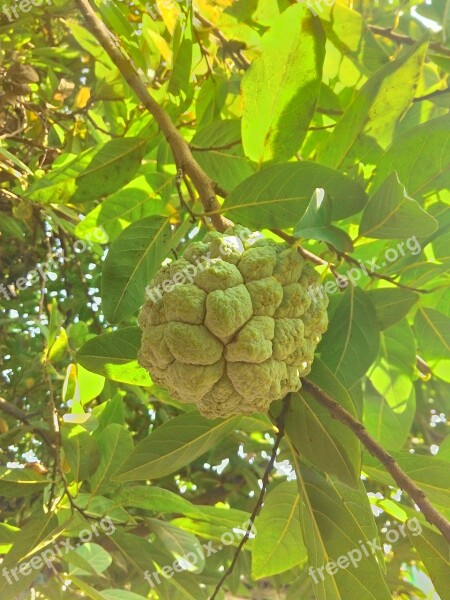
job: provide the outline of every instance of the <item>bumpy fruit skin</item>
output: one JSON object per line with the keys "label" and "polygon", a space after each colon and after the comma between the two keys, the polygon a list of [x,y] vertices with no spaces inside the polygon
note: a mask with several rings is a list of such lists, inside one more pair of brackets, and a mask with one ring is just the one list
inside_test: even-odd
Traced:
{"label": "bumpy fruit skin", "polygon": [[142,343],[138,358],[140,365],[148,370],[154,382],[167,388],[173,398],[185,403],[194,403],[205,417],[213,418],[267,411],[270,403],[301,387],[300,378],[310,373],[315,350],[328,324],[326,294],[314,294],[315,302],[307,288],[320,285],[320,277],[295,250],[237,226],[222,233],[208,233],[201,242],[192,242],[185,251],[183,257],[162,268],[147,288],[147,301],[140,312],[139,323],[143,331]]}

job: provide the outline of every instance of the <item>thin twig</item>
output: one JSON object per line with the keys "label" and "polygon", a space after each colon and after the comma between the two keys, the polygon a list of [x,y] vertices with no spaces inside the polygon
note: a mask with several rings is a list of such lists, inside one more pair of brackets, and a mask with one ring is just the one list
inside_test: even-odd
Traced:
{"label": "thin twig", "polygon": [[[395,32],[391,28],[387,28],[381,27],[374,25],[369,25],[369,27],[374,34],[377,35],[383,36],[400,45],[414,45],[418,43],[418,40],[415,39],[403,34]],[[435,52],[444,56],[450,56],[450,48],[448,48],[439,43],[431,42],[429,48]]]}
{"label": "thin twig", "polygon": [[395,459],[371,436],[363,424],[359,421],[331,396],[314,383],[307,379],[303,379],[303,389],[308,392],[323,406],[327,409],[331,416],[352,430],[368,451],[381,462],[399,487],[407,493],[420,509],[426,520],[440,531],[448,542],[450,542],[450,522],[431,504],[426,495],[416,484],[401,468]]}
{"label": "thin twig", "polygon": [[241,139],[239,139],[234,141],[227,144],[221,146],[203,147],[196,146],[191,144],[190,147],[192,151],[200,152],[215,151],[225,150],[230,149],[235,146],[241,143]]}
{"label": "thin twig", "polygon": [[14,418],[19,421],[25,425],[32,427],[32,431],[39,435],[47,445],[51,448],[53,448],[54,441],[52,435],[49,431],[39,427],[35,427],[31,425],[30,420],[30,416],[26,413],[14,405],[9,403],[2,397],[0,397],[0,411],[9,416]]}
{"label": "thin twig", "polygon": [[270,476],[277,456],[278,450],[285,433],[285,419],[289,408],[291,395],[289,393],[284,399],[282,409],[277,419],[277,426],[278,432],[268,465],[263,476],[261,491],[257,502],[249,520],[249,525],[245,534],[235,552],[232,562],[218,583],[214,591],[209,600],[215,600],[225,581],[232,572],[238,559],[243,547],[249,539],[255,520],[262,508]]}
{"label": "thin twig", "polygon": [[439,96],[449,94],[450,92],[450,88],[448,88],[444,89],[436,90],[430,93],[423,96],[419,97],[413,99],[413,102],[419,102],[432,99]]}
{"label": "thin twig", "polygon": [[130,58],[125,55],[118,41],[99,18],[91,6],[88,0],[76,0],[77,5],[85,21],[88,28],[113,61],[127,82],[148,111],[152,114],[160,128],[172,150],[177,168],[181,168],[184,173],[188,174],[199,194],[200,199],[207,213],[213,213],[210,218],[217,230],[223,231],[232,224],[218,212],[220,206],[216,198],[213,183],[194,158],[187,142],[180,133],[167,113],[150,94]]}

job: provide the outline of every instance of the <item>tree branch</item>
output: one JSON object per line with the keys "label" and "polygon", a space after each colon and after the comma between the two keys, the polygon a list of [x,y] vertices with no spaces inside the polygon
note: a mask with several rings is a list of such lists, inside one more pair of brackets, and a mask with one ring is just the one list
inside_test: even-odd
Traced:
{"label": "tree branch", "polygon": [[414,98],[413,101],[415,103],[427,100],[431,100],[437,97],[448,94],[450,93],[450,88],[444,88],[446,89],[442,89],[436,90],[428,94],[418,97]]}
{"label": "tree branch", "polygon": [[303,379],[303,389],[311,394],[320,404],[326,408],[333,417],[351,429],[369,452],[380,461],[399,487],[408,493],[411,498],[417,505],[428,522],[433,525],[442,533],[446,540],[450,543],[450,522],[431,504],[426,495],[401,468],[396,461],[369,433],[361,422],[360,422],[327,393],[308,379]]}
{"label": "tree branch", "polygon": [[160,128],[172,150],[177,168],[188,174],[198,192],[206,213],[216,212],[209,217],[217,230],[222,231],[233,224],[220,214],[220,206],[216,198],[213,183],[194,158],[188,144],[165,111],[150,94],[145,85],[141,80],[135,66],[122,50],[117,40],[99,18],[87,0],[76,0],[77,5],[85,21],[88,28],[104,49],[118,68],[122,75],[145,107],[153,116]]}
{"label": "tree branch", "polygon": [[[414,45],[418,43],[418,41],[408,36],[394,31],[390,28],[386,28],[373,25],[369,25],[370,30],[376,35],[383,36],[400,45]],[[438,43],[432,42],[429,46],[430,49],[443,56],[450,56],[450,49]]]}
{"label": "tree branch", "polygon": [[54,444],[54,440],[52,435],[49,431],[42,428],[32,426],[30,422],[29,417],[26,413],[14,405],[9,403],[2,397],[0,397],[0,411],[9,416],[14,418],[24,424],[24,425],[31,426],[33,431],[40,436],[47,445],[53,448]]}
{"label": "tree branch", "polygon": [[237,549],[230,565],[218,583],[214,591],[209,600],[215,600],[225,581],[232,572],[243,547],[248,540],[254,524],[255,520],[262,508],[271,472],[274,466],[279,447],[284,436],[285,430],[285,419],[289,408],[291,395],[289,393],[284,399],[282,409],[277,419],[277,426],[278,432],[271,456],[263,477],[261,491],[257,502],[250,518],[248,528]]}

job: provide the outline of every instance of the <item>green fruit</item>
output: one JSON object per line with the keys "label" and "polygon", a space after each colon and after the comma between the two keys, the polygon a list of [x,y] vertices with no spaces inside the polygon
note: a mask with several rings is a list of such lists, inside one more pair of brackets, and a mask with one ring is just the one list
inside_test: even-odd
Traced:
{"label": "green fruit", "polygon": [[182,402],[196,404],[202,414],[210,418],[267,411],[271,402],[301,388],[300,379],[310,372],[315,350],[328,324],[326,295],[313,299],[307,288],[320,285],[319,275],[306,263],[297,250],[264,238],[237,225],[222,233],[208,233],[202,242],[191,243],[184,252],[184,256],[161,269],[147,288],[148,300],[140,311],[139,322],[143,332],[139,363],[148,370],[155,383],[165,386],[174,398]]}

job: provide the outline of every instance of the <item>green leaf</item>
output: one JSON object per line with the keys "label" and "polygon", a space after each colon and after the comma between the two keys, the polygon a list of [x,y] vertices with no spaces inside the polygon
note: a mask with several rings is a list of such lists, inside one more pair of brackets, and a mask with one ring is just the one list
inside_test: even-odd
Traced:
{"label": "green leaf", "polygon": [[[297,466],[298,485],[302,500],[301,511],[302,529],[312,571],[310,572],[316,597],[325,600],[347,600],[355,598],[363,598],[369,600],[391,600],[391,594],[386,584],[378,561],[380,557],[378,553],[374,555],[367,542],[378,542],[378,532],[364,486],[361,481],[357,490],[333,481],[325,479],[315,472],[308,469],[301,469]],[[339,568],[336,562],[340,557],[349,556],[354,556],[354,563],[348,562],[348,566]],[[364,543],[369,555],[364,555],[360,543]],[[329,570],[335,575],[330,575],[325,569],[329,563]]]}
{"label": "green leaf", "polygon": [[[207,600],[206,590],[199,586],[198,579],[188,571],[176,572],[171,577],[167,579],[162,575],[161,570],[164,567],[170,567],[174,562],[169,554],[164,551],[160,545],[153,544],[137,536],[117,530],[110,539],[116,546],[126,560],[126,564],[139,574],[140,581],[142,581],[143,574],[148,574],[150,578],[149,586],[157,588],[160,592],[166,580],[168,585],[175,587],[181,594],[180,598],[184,600]],[[174,593],[171,597],[177,597]]]}
{"label": "green leaf", "polygon": [[131,434],[124,426],[113,423],[104,428],[98,436],[97,440],[100,453],[100,463],[98,468],[90,480],[91,494],[101,494],[108,491],[111,477],[117,470],[123,461],[133,452],[134,446]]}
{"label": "green leaf", "polygon": [[153,511],[157,513],[181,513],[181,514],[202,516],[201,509],[178,494],[165,489],[152,486],[134,486],[127,487],[121,491],[116,500],[116,503],[128,507],[134,507]]}
{"label": "green leaf", "polygon": [[23,497],[34,494],[40,491],[49,484],[49,480],[30,469],[18,469],[6,467],[0,467],[0,496],[7,498]]}
{"label": "green leaf", "polygon": [[261,511],[255,522],[255,528],[257,532],[252,548],[252,575],[255,580],[281,573],[305,562],[307,558],[307,553],[302,541],[302,533],[299,514],[300,498],[296,482],[284,482],[277,485],[268,493]]}
{"label": "green leaf", "polygon": [[102,301],[103,311],[109,322],[116,323],[130,316],[145,302],[145,289],[167,256],[173,243],[169,218],[151,216],[133,223],[118,236],[111,246],[103,267],[102,278]]}
{"label": "green leaf", "polygon": [[216,182],[226,191],[230,191],[255,172],[255,166],[244,155],[241,139],[241,125],[238,119],[231,119],[224,121],[215,121],[199,130],[192,140],[192,145],[196,148],[206,149],[201,151],[193,151],[194,157],[212,180]]}
{"label": "green leaf", "polygon": [[98,466],[99,460],[99,450],[96,440],[82,427],[78,425],[74,426],[63,424],[61,427],[61,432],[64,452],[71,469],[71,475],[75,481],[82,481],[90,476],[95,471]]}
{"label": "green leaf", "polygon": [[288,8],[274,21],[270,30],[263,36],[261,44],[261,56],[254,61],[242,80],[242,91],[244,107],[242,126],[242,135],[245,152],[248,157],[258,163],[273,160],[280,161],[290,159],[299,149],[307,133],[309,124],[313,116],[318,98],[322,79],[322,70],[325,54],[325,36],[319,19],[313,17],[307,7],[298,4]]}
{"label": "green leaf", "polygon": [[450,600],[450,589],[448,583],[448,577],[450,570],[450,544],[439,534],[432,530],[426,526],[422,526],[422,532],[419,536],[408,533],[410,541],[417,550],[420,558],[424,564],[426,569],[441,600]]}
{"label": "green leaf", "polygon": [[405,239],[411,236],[426,237],[435,231],[438,226],[437,221],[419,205],[416,201],[409,197],[395,170],[383,183],[377,191],[371,196],[363,214],[359,231],[359,235],[379,239]]}
{"label": "green leaf", "polygon": [[323,189],[317,189],[314,194],[310,203],[306,211],[300,220],[294,228],[294,236],[300,238],[312,239],[327,242],[331,244],[338,250],[342,252],[349,252],[353,251],[353,244],[351,239],[347,233],[331,224],[332,203],[330,198]]}
{"label": "green leaf", "polygon": [[112,557],[103,547],[98,544],[88,542],[83,544],[73,552],[68,553],[65,557],[66,561],[73,564],[76,568],[70,569],[70,575],[78,575],[101,574],[112,564]]}
{"label": "green leaf", "polygon": [[[450,471],[448,463],[432,456],[395,452],[391,452],[392,455],[402,470],[406,472],[425,493],[430,501],[445,508],[450,508],[450,497],[448,491],[450,488]],[[396,484],[392,478],[385,470],[384,466],[371,456],[364,455],[363,471],[368,474],[371,478],[384,484],[396,487]]]}
{"label": "green leaf", "polygon": [[53,204],[83,203],[112,193],[119,189],[130,180],[138,169],[148,144],[148,140],[139,138],[120,138],[90,148],[63,165],[54,169],[32,185],[26,194],[27,199],[44,204]]}
{"label": "green leaf", "polygon": [[364,422],[370,434],[384,447],[390,450],[400,450],[408,438],[415,413],[415,391],[413,386],[416,370],[416,348],[415,339],[410,326],[405,320],[393,326],[381,333],[381,343],[379,355],[369,375],[374,391],[367,385],[364,398]]}
{"label": "green leaf", "polygon": [[4,523],[0,523],[0,553],[5,554],[9,551],[15,539],[15,536],[20,532],[20,528]]}
{"label": "green leaf", "polygon": [[75,234],[82,239],[92,242],[106,243],[110,240],[114,240],[128,225],[145,217],[156,215],[167,216],[168,212],[167,204],[173,187],[174,177],[161,173],[147,173],[139,176],[110,196],[88,213],[75,229]]}
{"label": "green leaf", "polygon": [[102,590],[101,595],[104,600],[147,600],[147,596],[138,595],[133,592],[123,590],[119,589],[109,589],[105,590]]}
{"label": "green leaf", "polygon": [[139,327],[129,327],[109,333],[102,334],[87,341],[77,354],[77,360],[85,369],[104,376],[115,381],[136,385],[149,386],[152,382],[147,371],[138,365],[137,356],[141,343],[141,337],[142,333]]}
{"label": "green leaf", "polygon": [[[183,565],[185,569],[191,572],[201,573],[205,565],[205,558],[203,550],[199,541],[194,535],[183,530],[169,523],[159,520],[150,518],[146,520],[151,529],[156,535],[170,554],[176,559],[183,559]],[[195,562],[190,562],[188,554],[193,553],[195,557]]]}
{"label": "green leaf", "polygon": [[414,419],[416,406],[415,390],[413,388],[410,393],[410,396],[395,410],[388,404],[384,398],[373,390],[366,389],[364,397],[364,425],[372,436],[375,439],[385,448],[389,450],[400,450],[403,446],[409,437],[412,423]]}
{"label": "green leaf", "polygon": [[407,315],[411,307],[418,301],[419,297],[417,293],[398,288],[380,288],[373,290],[369,290],[366,292],[375,309],[378,323],[381,330],[384,330],[398,322]]}
{"label": "green leaf", "polygon": [[359,12],[339,3],[333,3],[333,9],[329,16],[325,13],[320,15],[323,21],[327,37],[335,47],[339,49],[345,57],[353,61],[359,70],[360,68],[367,75],[375,72],[389,61],[389,56],[384,48],[375,37],[365,20]]}
{"label": "green leaf", "polygon": [[256,229],[271,228],[291,228],[305,212],[316,189],[322,187],[331,198],[332,205],[331,220],[343,219],[362,210],[367,200],[366,194],[359,184],[348,177],[334,170],[312,162],[300,162],[269,166],[246,180],[231,192],[222,205],[223,212],[233,220],[245,226]]}
{"label": "green leaf", "polygon": [[423,357],[429,360],[446,358],[450,358],[450,318],[436,310],[428,308],[420,307],[415,319],[414,326],[418,342],[419,350]]}
{"label": "green leaf", "polygon": [[365,292],[350,285],[343,295],[332,317],[328,330],[325,334],[319,348],[321,352],[321,358],[336,376],[346,387],[350,387],[364,375],[377,356],[380,342],[380,337],[376,322],[376,313],[370,300]]}
{"label": "green leaf", "polygon": [[411,393],[416,372],[416,343],[412,330],[408,323],[404,320],[381,333],[380,351],[376,362],[368,375],[375,388],[394,410],[401,412],[405,407],[405,403]]}
{"label": "green leaf", "polygon": [[358,159],[364,162],[371,160],[370,153],[374,144],[385,148],[391,141],[396,124],[411,104],[416,92],[429,42],[424,42],[410,49],[394,61],[388,63],[374,74],[360,89],[331,134],[323,145],[319,152],[318,160],[331,167],[340,168],[344,163],[351,164]]}
{"label": "green leaf", "polygon": [[415,197],[422,197],[432,192],[437,192],[450,188],[450,153],[445,151],[450,142],[450,114],[445,115],[407,130],[396,138],[377,163],[376,174],[372,188],[372,192],[376,191],[391,172],[395,170],[410,196]]}
{"label": "green leaf", "polygon": [[[331,417],[328,411],[323,407],[307,392],[303,390],[300,393],[293,395],[286,421],[286,432],[299,454],[312,463],[316,468],[329,474],[337,476],[343,482],[353,487],[358,485],[361,467],[361,449],[359,441],[349,429]],[[328,393],[356,418],[357,414],[352,400],[346,389],[320,360],[316,359],[313,364],[312,370],[308,378]]]}
{"label": "green leaf", "polygon": [[133,452],[120,467],[114,478],[117,481],[134,481],[160,478],[172,473],[190,463],[216,445],[225,436],[238,426],[239,418],[235,417],[224,420],[209,420],[196,414],[189,413],[172,419],[159,427],[137,445]]}
{"label": "green leaf", "polygon": [[[2,571],[3,575],[0,579],[0,593],[2,600],[17,600],[20,594],[20,592],[28,588],[36,577],[37,572],[33,570],[28,575],[22,575],[19,570],[22,563],[27,563],[29,558],[41,551],[47,546],[55,540],[67,524],[59,525],[58,520],[54,514],[50,513],[45,513],[40,506],[32,512],[27,521],[22,527],[20,531],[14,537],[14,541],[12,546],[2,563]],[[18,569],[16,579],[10,571],[15,568]],[[9,574],[10,582],[5,576],[5,570]]]}

